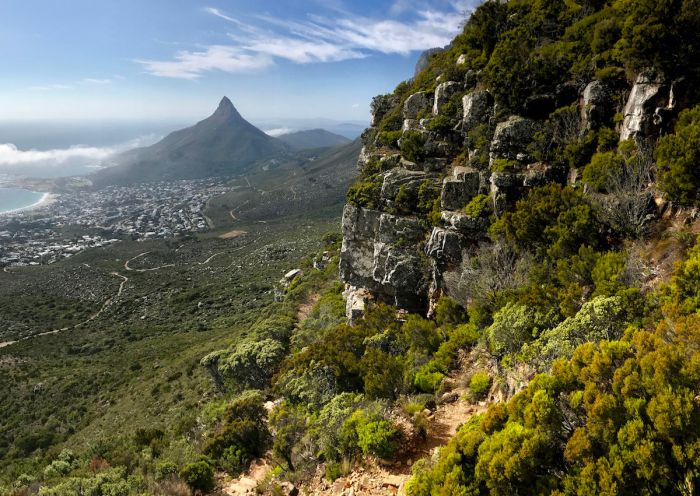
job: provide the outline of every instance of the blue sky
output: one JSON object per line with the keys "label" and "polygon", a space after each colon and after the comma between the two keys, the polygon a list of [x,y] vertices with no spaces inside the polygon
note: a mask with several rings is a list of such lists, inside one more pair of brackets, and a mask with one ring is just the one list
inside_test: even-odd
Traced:
{"label": "blue sky", "polygon": [[421,50],[446,44],[459,30],[463,15],[477,0],[125,0],[1,0],[0,5],[0,58],[3,72],[0,82],[0,120],[148,120],[190,122],[209,115],[223,95],[228,95],[243,115],[251,120],[269,120],[297,117],[366,120],[371,96],[391,90],[399,81],[409,78]]}

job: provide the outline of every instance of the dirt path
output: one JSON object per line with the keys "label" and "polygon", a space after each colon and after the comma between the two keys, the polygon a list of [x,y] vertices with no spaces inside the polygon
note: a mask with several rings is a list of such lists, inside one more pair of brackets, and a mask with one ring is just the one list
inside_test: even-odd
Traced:
{"label": "dirt path", "polygon": [[227,482],[223,482],[221,486],[221,491],[228,496],[239,496],[252,495],[256,494],[256,488],[259,482],[263,481],[273,467],[265,460],[255,460],[247,473],[239,478]]}
{"label": "dirt path", "polygon": [[130,267],[129,264],[134,261],[147,255],[152,252],[144,252],[126,261],[124,265],[124,269],[128,271],[139,272],[137,273],[142,273],[160,270],[166,268],[176,267],[174,264],[168,264],[153,268],[141,269],[135,269]]}
{"label": "dirt path", "polygon": [[[356,496],[397,496],[405,496],[405,484],[411,476],[411,466],[416,460],[432,456],[437,449],[447,444],[452,437],[457,433],[458,428],[472,416],[486,411],[487,406],[474,405],[462,399],[466,391],[465,387],[461,386],[452,391],[458,397],[456,401],[439,405],[431,419],[427,439],[417,447],[412,453],[408,453],[394,461],[394,465],[388,466],[375,465],[364,468],[360,467],[347,476],[338,479],[332,483],[322,478],[322,474],[318,474],[309,488],[311,493],[320,496],[333,496],[345,494],[352,494]],[[463,384],[463,373],[459,372],[453,376],[456,384]]]}
{"label": "dirt path", "polygon": [[198,265],[202,266],[203,265],[207,265],[213,260],[217,257],[224,254],[224,252],[220,252],[213,255],[203,262],[199,262]]}

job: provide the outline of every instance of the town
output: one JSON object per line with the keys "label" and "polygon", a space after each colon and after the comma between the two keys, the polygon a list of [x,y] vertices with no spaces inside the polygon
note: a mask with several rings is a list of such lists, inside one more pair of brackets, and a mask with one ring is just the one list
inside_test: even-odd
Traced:
{"label": "town", "polygon": [[50,264],[90,248],[101,247],[126,239],[137,240],[171,238],[188,234],[208,231],[210,224],[204,213],[208,201],[213,197],[226,193],[231,189],[221,180],[210,179],[206,180],[187,180],[141,184],[130,186],[111,186],[97,191],[81,191],[56,195],[52,202],[38,209],[0,215],[0,267],[13,267]]}

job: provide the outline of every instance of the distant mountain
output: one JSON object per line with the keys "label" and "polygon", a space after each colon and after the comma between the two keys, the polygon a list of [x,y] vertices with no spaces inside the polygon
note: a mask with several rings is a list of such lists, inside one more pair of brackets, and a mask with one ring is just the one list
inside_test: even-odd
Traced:
{"label": "distant mountain", "polygon": [[237,174],[249,170],[257,163],[286,156],[291,150],[285,143],[268,135],[248,122],[242,117],[228,98],[224,97],[213,115],[191,127],[174,132],[152,146],[129,151],[115,157],[112,161],[113,166],[103,169],[91,176],[93,182],[97,187],[112,184],[123,184],[161,180],[196,179]]}
{"label": "distant mountain", "polygon": [[337,146],[349,143],[351,140],[343,136],[321,129],[314,129],[295,132],[278,136],[278,139],[282,141],[295,150],[301,150]]}

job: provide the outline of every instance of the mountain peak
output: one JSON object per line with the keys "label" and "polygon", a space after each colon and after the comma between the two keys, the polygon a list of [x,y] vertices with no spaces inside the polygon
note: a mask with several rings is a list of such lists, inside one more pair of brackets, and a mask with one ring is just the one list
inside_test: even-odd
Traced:
{"label": "mountain peak", "polygon": [[242,118],[234,106],[230,99],[225,95],[220,102],[218,107],[213,116],[217,116],[228,119],[235,118]]}

